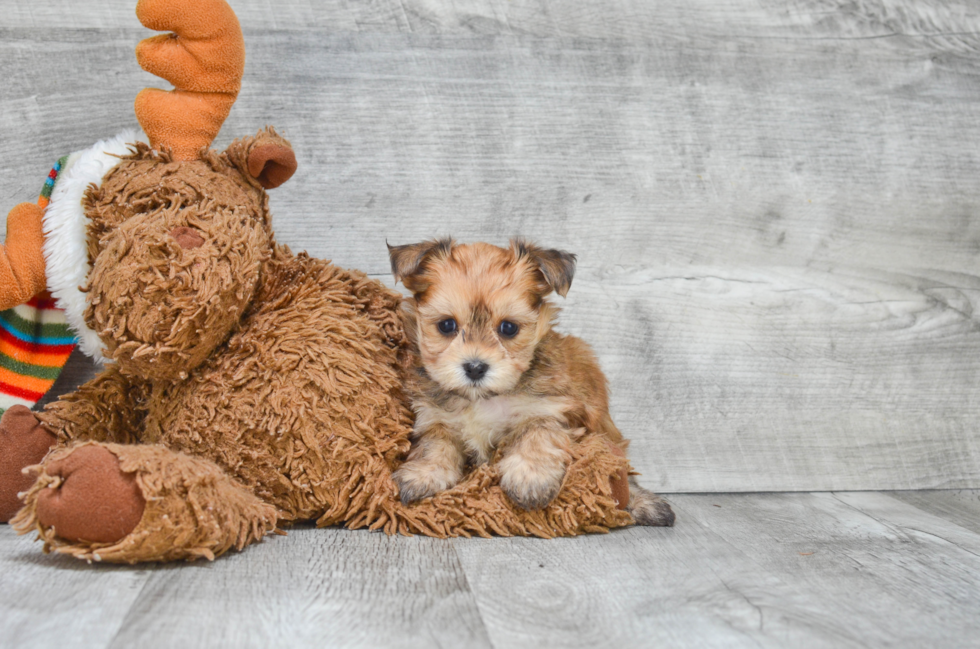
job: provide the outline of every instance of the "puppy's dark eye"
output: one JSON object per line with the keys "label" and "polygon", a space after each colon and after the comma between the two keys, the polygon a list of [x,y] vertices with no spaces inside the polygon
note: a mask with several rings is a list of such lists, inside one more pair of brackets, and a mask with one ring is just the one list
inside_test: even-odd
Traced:
{"label": "puppy's dark eye", "polygon": [[505,338],[510,338],[515,337],[519,330],[519,326],[515,323],[504,320],[498,326],[498,331],[501,336]]}
{"label": "puppy's dark eye", "polygon": [[455,320],[450,318],[438,322],[437,326],[440,332],[446,335],[453,334],[457,328],[457,324]]}

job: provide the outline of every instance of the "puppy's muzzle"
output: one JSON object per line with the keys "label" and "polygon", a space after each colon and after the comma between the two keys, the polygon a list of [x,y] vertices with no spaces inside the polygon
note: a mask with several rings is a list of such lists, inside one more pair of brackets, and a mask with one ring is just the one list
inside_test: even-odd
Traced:
{"label": "puppy's muzzle", "polygon": [[486,374],[489,368],[488,364],[481,361],[468,361],[462,366],[466,375],[471,381],[476,382],[480,381]]}

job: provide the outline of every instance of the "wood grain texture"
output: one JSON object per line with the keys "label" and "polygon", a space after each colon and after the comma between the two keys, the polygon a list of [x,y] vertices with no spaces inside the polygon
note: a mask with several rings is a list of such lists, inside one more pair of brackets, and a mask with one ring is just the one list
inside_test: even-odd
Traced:
{"label": "wood grain texture", "polygon": [[[553,0],[377,0],[353,3],[342,0],[282,0],[276,4],[235,0],[231,2],[244,30],[403,33],[459,33],[475,35],[521,34],[631,40],[636,41],[672,34],[695,35],[722,38],[782,37],[802,39],[831,38],[841,40],[856,38],[890,39],[901,45],[922,42],[927,46],[943,47],[980,38],[980,9],[969,3],[897,0],[758,0],[735,4],[724,0],[657,0],[650,2],[615,0],[600,5]],[[109,0],[59,7],[44,3],[25,3],[6,0],[4,26],[22,28],[38,27],[100,29],[132,26],[134,9],[131,0]]]}
{"label": "wood grain texture", "polygon": [[[942,545],[948,548],[956,548],[980,558],[980,535],[954,521],[949,520],[948,516],[923,510],[892,496],[892,492],[836,492],[833,497],[849,506],[888,525],[901,528],[912,537],[930,544]],[[980,576],[974,575],[977,579],[976,583],[980,584]]]}
{"label": "wood grain texture", "polygon": [[679,508],[760,564],[762,570],[779,574],[802,592],[807,592],[820,601],[819,610],[824,620],[836,620],[841,636],[863,646],[969,646],[980,625],[980,555],[976,553],[977,534],[880,493],[758,494],[671,497]]}
{"label": "wood grain texture", "polygon": [[762,569],[757,561],[732,546],[721,535],[695,522],[681,505],[677,510],[680,522],[672,529],[633,528],[602,536],[550,540],[514,539],[508,541],[473,539],[453,541],[495,647],[540,647],[544,646],[613,648],[640,646],[862,647],[859,637],[828,616],[821,601],[774,572]]}
{"label": "wood grain texture", "polygon": [[980,535],[938,509],[945,492],[920,492],[916,507],[899,499],[910,493],[833,493],[672,495],[679,522],[673,529],[634,528],[573,539],[460,539],[445,541],[305,527],[211,562],[144,567],[115,567],[41,555],[38,545],[0,525],[0,558],[4,587],[0,591],[0,646],[65,647],[317,647],[623,647],[646,646],[721,647],[974,647],[980,619]]}
{"label": "wood grain texture", "polygon": [[[216,146],[271,122],[292,139],[301,165],[291,184],[271,194],[278,238],[295,248],[388,278],[384,242],[403,243],[442,234],[501,243],[517,233],[578,253],[580,268],[563,316],[563,326],[594,344],[611,379],[614,417],[633,441],[632,458],[648,484],[664,491],[980,488],[980,445],[972,432],[980,414],[980,324],[975,311],[980,294],[980,117],[980,9],[965,3],[901,0],[760,0],[735,5],[724,0],[622,0],[601,4],[534,0],[378,0],[368,3],[240,0],[232,2],[245,28],[248,56],[243,90]],[[131,100],[144,85],[162,85],[133,63],[133,46],[143,36],[128,0],[61,4],[0,1],[0,142],[0,197],[5,205],[32,199],[56,157],[134,124]]]}
{"label": "wood grain texture", "polygon": [[[935,272],[916,274],[768,267],[732,269],[689,268],[587,273],[573,290],[562,318],[564,329],[592,340],[612,384],[614,418],[633,443],[629,452],[646,485],[664,491],[779,491],[810,485],[818,489],[965,487],[980,481],[980,446],[975,425],[980,415],[976,387],[980,384],[980,354],[966,353],[980,343],[980,330],[972,314],[980,296],[980,281]],[[590,336],[590,332],[618,331],[616,336]]]}
{"label": "wood grain texture", "polygon": [[0,572],[3,586],[0,590],[0,647],[56,647],[60,649],[99,647],[107,647],[121,626],[125,617],[150,576],[146,570],[106,566],[93,567],[66,557],[42,555],[39,545],[27,537],[17,537],[8,524],[0,526]]}
{"label": "wood grain texture", "polygon": [[980,533],[980,491],[974,490],[924,490],[922,491],[902,491],[889,493],[892,497],[917,507],[927,513],[939,516],[973,532]]}
{"label": "wood grain texture", "polygon": [[307,527],[291,530],[287,538],[274,538],[220,561],[190,565],[176,564],[155,569],[129,611],[110,647],[203,647],[490,647],[489,641],[466,578],[449,543],[435,539],[390,537],[379,534]]}

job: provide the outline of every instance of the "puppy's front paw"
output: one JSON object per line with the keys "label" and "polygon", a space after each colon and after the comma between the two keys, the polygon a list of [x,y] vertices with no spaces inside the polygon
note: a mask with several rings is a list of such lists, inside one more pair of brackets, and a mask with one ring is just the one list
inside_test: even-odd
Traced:
{"label": "puppy's front paw", "polygon": [[399,489],[400,498],[403,504],[410,504],[434,495],[455,485],[460,477],[457,473],[429,463],[408,461],[401,466],[392,476]]}
{"label": "puppy's front paw", "polygon": [[501,477],[500,486],[514,503],[526,510],[535,510],[544,508],[552,501],[561,488],[565,473],[565,467],[561,465],[537,465],[518,454],[505,457],[500,463]]}

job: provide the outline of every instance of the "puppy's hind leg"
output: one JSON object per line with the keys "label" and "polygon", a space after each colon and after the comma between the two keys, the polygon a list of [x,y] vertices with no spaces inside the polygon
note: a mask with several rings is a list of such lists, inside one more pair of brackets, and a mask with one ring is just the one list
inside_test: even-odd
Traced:
{"label": "puppy's hind leg", "polygon": [[670,527],[674,525],[675,515],[668,503],[652,492],[640,486],[634,476],[629,476],[630,498],[626,509],[633,517],[638,525],[647,526],[657,526]]}

